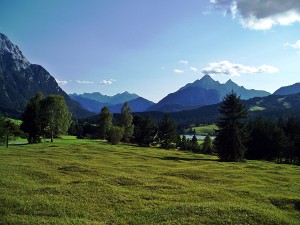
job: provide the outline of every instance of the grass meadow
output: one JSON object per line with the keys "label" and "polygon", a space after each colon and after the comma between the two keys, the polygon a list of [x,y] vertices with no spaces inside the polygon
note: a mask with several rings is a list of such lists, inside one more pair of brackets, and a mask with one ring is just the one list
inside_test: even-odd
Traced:
{"label": "grass meadow", "polygon": [[271,224],[292,224],[296,225],[300,224],[300,166],[277,164],[271,162],[253,161],[248,161],[244,163],[231,163],[219,162],[217,157],[170,150],[165,150],[124,145],[113,146],[102,141],[77,140],[72,137],[64,137],[52,143],[47,142],[33,145],[12,145],[7,148],[0,146],[0,224]]}
{"label": "grass meadow", "polygon": [[[216,124],[212,124],[210,125],[203,125],[195,127],[192,127],[193,131],[195,128],[195,134],[200,135],[208,135],[210,133],[215,132],[213,131],[218,129],[218,128]],[[188,132],[188,129],[185,131]]]}

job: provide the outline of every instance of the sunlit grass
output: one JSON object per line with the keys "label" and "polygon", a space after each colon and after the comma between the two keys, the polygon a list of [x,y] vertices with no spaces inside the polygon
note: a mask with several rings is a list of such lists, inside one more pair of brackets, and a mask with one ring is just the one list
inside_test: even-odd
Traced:
{"label": "sunlit grass", "polygon": [[39,144],[4,147],[0,147],[0,224],[163,224],[300,224],[300,167],[293,165],[281,165],[269,162],[251,161],[244,163],[229,163],[219,162],[217,157],[201,155],[173,150],[165,150],[123,145],[112,146],[105,142],[81,140],[66,136],[59,139],[55,139],[54,143],[47,142]]}

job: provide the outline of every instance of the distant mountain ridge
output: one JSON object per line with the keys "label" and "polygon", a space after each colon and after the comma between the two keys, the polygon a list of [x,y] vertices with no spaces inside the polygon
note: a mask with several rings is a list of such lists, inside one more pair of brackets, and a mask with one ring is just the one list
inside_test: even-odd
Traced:
{"label": "distant mountain ridge", "polygon": [[230,79],[226,82],[227,83],[222,84],[219,82],[212,79],[209,75],[204,75],[201,79],[194,82],[186,85],[179,90],[181,90],[192,86],[192,87],[196,86],[201,87],[205,89],[215,89],[219,91],[222,98],[223,97],[228,93],[232,92],[233,91],[239,95],[241,99],[245,99],[246,100],[255,97],[264,97],[270,95],[271,93],[261,90],[247,89],[242,86],[240,86],[235,83]]}
{"label": "distant mountain ridge", "polygon": [[84,108],[88,110],[96,113],[100,113],[101,109],[105,106],[109,108],[112,113],[120,113],[121,109],[125,102],[129,102],[128,103],[131,108],[132,112],[142,112],[147,110],[150,106],[154,105],[154,103],[146,99],[141,97],[136,94],[132,94],[126,91],[127,92],[120,93],[113,96],[102,95],[102,94],[98,92],[79,94],[71,94],[69,95],[72,99],[76,101]]}
{"label": "distant mountain ridge", "polygon": [[62,95],[65,99],[67,105],[74,117],[86,117],[94,114],[87,111],[81,107],[78,103],[73,101],[58,85],[54,78],[42,66],[30,63],[22,53],[18,46],[12,43],[4,34],[0,33],[0,112],[17,118],[23,111],[27,103],[37,92],[41,92],[45,95],[54,94]]}
{"label": "distant mountain ridge", "polygon": [[113,105],[123,103],[127,101],[129,101],[141,97],[136,94],[132,94],[126,91],[125,92],[116,94],[117,95],[112,96],[104,95],[98,92],[89,93],[77,94],[76,93],[68,95],[72,98],[75,96],[78,96],[87,99],[94,100],[98,102],[104,103],[108,103]]}
{"label": "distant mountain ridge", "polygon": [[273,95],[288,95],[300,93],[300,83],[295,83],[295,84],[283,87],[280,88],[273,93]]}
{"label": "distant mountain ridge", "polygon": [[249,99],[255,97],[262,97],[270,95],[270,93],[265,91],[253,90],[254,89],[249,90],[243,87],[238,85],[231,80],[228,80],[225,84],[221,84],[221,83],[212,79],[209,75],[204,75],[201,79],[194,82],[188,84],[181,88],[177,91],[173,93],[168,95],[160,101],[155,105],[149,108],[148,111],[174,112],[178,111],[187,110],[198,108],[202,106],[214,104],[221,102],[222,98],[228,93],[232,91],[236,92],[242,99]]}

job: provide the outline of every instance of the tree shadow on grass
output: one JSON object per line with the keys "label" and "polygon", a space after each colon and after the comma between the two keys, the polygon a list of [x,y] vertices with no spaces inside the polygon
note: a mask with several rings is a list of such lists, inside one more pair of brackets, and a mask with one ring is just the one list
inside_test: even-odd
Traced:
{"label": "tree shadow on grass", "polygon": [[162,160],[173,161],[212,161],[219,162],[219,159],[203,158],[191,158],[177,157],[173,157],[168,156],[164,157],[154,157]]}

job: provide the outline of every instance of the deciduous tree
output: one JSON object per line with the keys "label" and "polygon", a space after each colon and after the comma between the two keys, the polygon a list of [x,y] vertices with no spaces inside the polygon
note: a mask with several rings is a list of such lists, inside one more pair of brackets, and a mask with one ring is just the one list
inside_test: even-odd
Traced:
{"label": "deciduous tree", "polygon": [[66,133],[72,121],[71,118],[71,114],[68,109],[66,105],[65,101],[63,97],[58,95],[50,95],[41,101],[41,122],[44,132],[49,133],[52,142],[55,135]]}
{"label": "deciduous tree", "polygon": [[125,142],[129,142],[131,137],[133,134],[134,128],[133,121],[133,117],[131,114],[131,109],[127,102],[125,102],[121,110],[121,113],[119,119],[119,126],[123,128],[124,130],[123,139]]}
{"label": "deciduous tree", "polygon": [[107,136],[109,131],[112,126],[112,120],[113,116],[108,107],[107,108],[106,106],[101,109],[101,112],[99,116],[99,129],[100,137],[103,139],[107,139]]}
{"label": "deciduous tree", "polygon": [[33,98],[31,98],[26,106],[23,114],[22,115],[22,121],[21,128],[24,132],[28,134],[28,138],[27,138],[29,143],[36,143],[40,142],[40,138],[42,131],[40,113],[40,104],[44,97],[42,93],[38,92]]}

